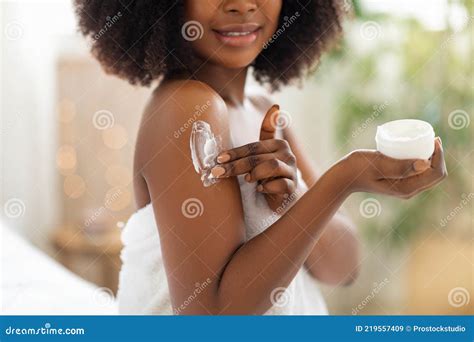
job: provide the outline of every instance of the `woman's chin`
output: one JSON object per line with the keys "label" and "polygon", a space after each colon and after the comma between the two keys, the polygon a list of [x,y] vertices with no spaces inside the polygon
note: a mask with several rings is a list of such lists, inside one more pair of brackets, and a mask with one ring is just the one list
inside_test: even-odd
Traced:
{"label": "woman's chin", "polygon": [[230,69],[238,69],[247,67],[251,65],[255,59],[257,55],[246,56],[242,56],[238,54],[236,54],[232,56],[218,56],[218,63],[223,66]]}

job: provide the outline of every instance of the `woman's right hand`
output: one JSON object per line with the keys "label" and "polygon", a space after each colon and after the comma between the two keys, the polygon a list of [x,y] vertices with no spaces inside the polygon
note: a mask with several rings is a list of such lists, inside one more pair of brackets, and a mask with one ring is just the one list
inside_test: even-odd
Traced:
{"label": "woman's right hand", "polygon": [[364,192],[384,194],[401,198],[410,198],[423,191],[434,186],[443,180],[448,174],[446,168],[441,141],[438,136],[435,140],[435,151],[429,160],[413,159],[409,159],[401,160],[388,157],[377,151],[371,150],[356,150],[349,154],[346,160],[347,164],[352,176],[350,188],[354,192]]}

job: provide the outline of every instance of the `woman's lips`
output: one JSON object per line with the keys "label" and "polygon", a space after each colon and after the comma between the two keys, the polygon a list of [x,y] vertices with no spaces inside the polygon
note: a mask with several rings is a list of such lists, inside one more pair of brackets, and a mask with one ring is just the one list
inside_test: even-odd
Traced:
{"label": "woman's lips", "polygon": [[226,45],[236,47],[244,47],[249,45],[253,43],[257,38],[258,34],[260,30],[260,27],[256,28],[252,28],[251,30],[247,30],[243,29],[221,31],[219,30],[213,30],[215,34],[219,41]]}

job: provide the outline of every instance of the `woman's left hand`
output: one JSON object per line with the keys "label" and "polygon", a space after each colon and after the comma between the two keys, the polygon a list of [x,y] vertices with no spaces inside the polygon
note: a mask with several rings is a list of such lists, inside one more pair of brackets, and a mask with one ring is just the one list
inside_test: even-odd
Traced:
{"label": "woman's left hand", "polygon": [[257,191],[265,194],[266,199],[270,207],[275,210],[282,205],[283,201],[295,192],[297,185],[297,173],[296,158],[286,140],[278,139],[274,139],[277,127],[279,107],[275,105],[270,108],[266,114],[261,127],[260,140],[240,147],[221,152],[217,158],[218,164],[211,171],[212,175],[217,178],[223,178],[245,174],[245,180],[248,182],[258,182]]}

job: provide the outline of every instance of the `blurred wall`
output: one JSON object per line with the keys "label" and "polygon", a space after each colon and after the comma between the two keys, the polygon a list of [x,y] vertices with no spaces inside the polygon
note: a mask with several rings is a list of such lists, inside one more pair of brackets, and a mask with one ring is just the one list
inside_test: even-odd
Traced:
{"label": "blurred wall", "polygon": [[1,175],[2,182],[1,195],[7,223],[18,231],[39,244],[47,244],[48,232],[55,223],[58,216],[58,195],[55,168],[56,121],[54,117],[55,107],[55,60],[60,49],[59,40],[70,35],[74,30],[69,1],[30,2],[18,1],[2,1],[0,18],[3,31],[0,36],[2,49],[1,68],[1,100],[2,124],[1,147],[2,151],[1,164]]}
{"label": "blurred wall", "polygon": [[61,210],[60,221],[65,224],[74,225],[78,228],[91,231],[116,228],[116,224],[126,220],[135,209],[133,194],[133,155],[138,127],[142,111],[152,89],[133,87],[126,82],[115,77],[105,75],[96,61],[91,58],[66,56],[59,58],[57,68],[58,97],[57,126],[59,137],[56,155],[56,163],[61,195]]}
{"label": "blurred wall", "polygon": [[[90,190],[95,188],[100,195],[100,185],[108,186],[116,181],[117,174],[126,172],[118,164],[130,165],[135,130],[149,90],[134,88],[115,77],[105,75],[97,63],[90,55],[87,42],[78,34],[71,1],[57,0],[53,1],[2,1],[1,6],[1,25],[6,31],[0,36],[2,48],[1,71],[1,110],[2,114],[1,157],[1,198],[4,205],[3,217],[9,225],[36,244],[48,250],[52,231],[65,223],[82,223],[98,209],[104,205],[104,196],[84,204],[84,198],[97,196]],[[93,125],[94,115],[101,110],[110,111],[117,123],[116,127],[105,132]],[[127,132],[124,146],[117,147],[117,141],[124,128]],[[97,144],[110,149],[97,149],[102,155],[90,155],[91,148],[95,153]],[[81,179],[74,175],[87,178],[88,188],[81,189]],[[99,166],[103,167],[102,178],[92,174]],[[133,201],[131,197],[128,201],[128,214],[132,211]],[[104,177],[106,166],[113,169],[108,171],[109,183]],[[69,163],[72,154],[77,164],[72,167]],[[113,192],[116,208],[120,201]],[[127,152],[116,152],[126,145]],[[121,193],[130,197],[131,191]],[[99,112],[98,119],[104,118]],[[126,214],[118,219],[126,219]]]}

